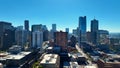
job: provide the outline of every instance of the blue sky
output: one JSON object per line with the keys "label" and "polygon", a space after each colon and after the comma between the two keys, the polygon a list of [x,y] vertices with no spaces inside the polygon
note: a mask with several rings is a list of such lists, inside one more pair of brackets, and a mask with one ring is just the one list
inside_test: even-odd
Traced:
{"label": "blue sky", "polygon": [[109,30],[111,32],[120,32],[120,0],[0,0],[0,19],[1,21],[5,21],[12,22],[13,25],[15,26],[24,25],[24,20],[27,19],[30,21],[30,25],[35,24],[40,24],[47,25],[48,28],[51,29],[52,24],[55,23],[57,24],[57,29],[60,30],[65,30],[65,28],[70,28],[70,30],[75,29],[77,26],[78,28],[78,17],[81,16],[87,16],[87,29],[89,32],[90,28],[90,21],[95,18],[94,17],[98,20],[99,20],[99,28],[102,29]]}

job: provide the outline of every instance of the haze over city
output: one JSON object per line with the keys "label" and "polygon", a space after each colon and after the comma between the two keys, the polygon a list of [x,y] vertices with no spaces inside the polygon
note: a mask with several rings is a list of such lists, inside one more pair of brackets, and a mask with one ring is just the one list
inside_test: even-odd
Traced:
{"label": "haze over city", "polygon": [[90,21],[94,19],[95,17],[98,21],[99,20],[100,29],[105,29],[111,32],[120,32],[120,26],[119,28],[120,22],[120,14],[119,16],[120,8],[120,1],[118,0],[11,0],[0,0],[0,7],[1,11],[0,12],[0,20],[5,21],[11,22],[14,26],[24,25],[24,20],[26,19],[30,21],[30,25],[37,24],[42,24],[47,25],[47,26],[50,31],[51,27],[51,24],[55,23],[56,25],[57,23],[57,29],[60,30],[65,30],[65,28],[70,28],[70,33],[74,28],[78,27],[78,17],[81,16],[87,16],[87,29],[89,32],[90,28]]}

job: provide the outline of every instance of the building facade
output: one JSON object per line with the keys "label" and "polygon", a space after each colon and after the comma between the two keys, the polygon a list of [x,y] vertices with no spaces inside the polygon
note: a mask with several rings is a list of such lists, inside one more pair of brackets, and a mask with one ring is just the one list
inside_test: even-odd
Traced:
{"label": "building facade", "polygon": [[42,29],[42,24],[37,24],[39,25],[32,25],[32,32],[37,31],[43,30]]}
{"label": "building facade", "polygon": [[78,34],[80,40],[78,40],[80,44],[80,42],[85,42],[86,40],[86,16],[82,17],[83,16],[79,17],[79,27],[78,25],[79,34],[78,32],[79,36]]}
{"label": "building facade", "polygon": [[99,29],[98,20],[94,19],[92,20],[91,21],[91,31],[92,43],[96,45],[98,44],[99,37],[98,32]]}
{"label": "building facade", "polygon": [[[9,48],[14,42],[15,38],[14,37],[14,28],[11,23],[3,21],[0,21],[0,50],[5,50]],[[6,42],[7,42],[7,43],[6,44]]]}
{"label": "building facade", "polygon": [[69,33],[65,32],[59,31],[61,32],[55,32],[54,35],[55,39],[54,40],[55,44],[61,46],[63,48],[61,49],[66,49],[68,38],[67,39],[68,35],[68,34]]}
{"label": "building facade", "polygon": [[25,30],[29,31],[29,20],[25,20],[24,23]]}
{"label": "building facade", "polygon": [[43,38],[43,32],[41,31],[35,31],[33,32],[32,33],[32,48],[40,48],[41,49],[42,48]]}

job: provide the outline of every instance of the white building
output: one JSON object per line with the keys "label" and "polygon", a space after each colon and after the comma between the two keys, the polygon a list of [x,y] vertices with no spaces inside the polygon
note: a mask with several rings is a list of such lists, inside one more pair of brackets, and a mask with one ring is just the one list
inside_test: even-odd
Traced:
{"label": "white building", "polygon": [[60,59],[59,55],[55,54],[48,54],[44,55],[44,56],[41,62],[39,63],[45,68],[61,68],[59,67],[60,65]]}
{"label": "white building", "polygon": [[25,37],[24,39],[24,33],[23,26],[18,26],[16,30],[15,31],[15,40],[17,44],[18,45],[23,46],[24,45],[24,41]]}
{"label": "white building", "polygon": [[42,48],[43,38],[43,32],[41,31],[36,31],[32,32],[32,47],[35,48]]}

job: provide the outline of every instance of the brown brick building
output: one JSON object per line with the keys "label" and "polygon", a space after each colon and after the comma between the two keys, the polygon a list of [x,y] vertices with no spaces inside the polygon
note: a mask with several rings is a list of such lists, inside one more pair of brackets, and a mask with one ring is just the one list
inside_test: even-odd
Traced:
{"label": "brown brick building", "polygon": [[63,32],[61,31],[59,32],[55,32],[54,35],[54,40],[55,44],[62,47],[62,49],[66,49],[67,48],[67,44],[68,38],[67,39],[68,35],[67,37],[68,33],[67,32]]}

